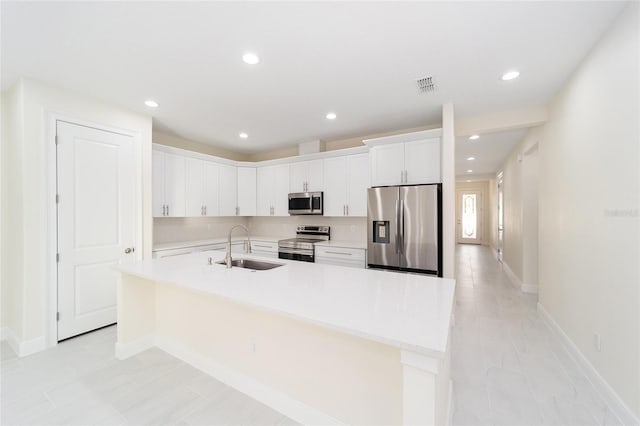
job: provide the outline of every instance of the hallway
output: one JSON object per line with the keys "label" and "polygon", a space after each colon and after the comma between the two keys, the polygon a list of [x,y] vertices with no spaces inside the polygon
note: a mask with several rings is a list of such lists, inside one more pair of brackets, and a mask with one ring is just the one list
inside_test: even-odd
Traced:
{"label": "hallway", "polygon": [[454,425],[602,425],[619,424],[616,418],[549,330],[536,310],[537,295],[523,293],[514,287],[488,247],[477,245],[458,245],[456,249],[456,292],[455,325],[452,336],[452,378],[454,385]]}

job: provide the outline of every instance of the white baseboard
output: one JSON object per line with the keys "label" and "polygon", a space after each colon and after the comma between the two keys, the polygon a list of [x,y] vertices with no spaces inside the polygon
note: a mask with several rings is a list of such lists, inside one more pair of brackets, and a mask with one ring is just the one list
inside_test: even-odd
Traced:
{"label": "white baseboard", "polygon": [[31,340],[21,341],[20,342],[11,328],[6,326],[1,328],[1,340],[6,341],[14,352],[20,357],[27,356],[46,349],[46,340],[44,336],[40,336]]}
{"label": "white baseboard", "polygon": [[521,288],[522,292],[526,293],[537,294],[538,292],[538,286],[534,284],[532,284],[522,283]]}
{"label": "white baseboard", "polygon": [[268,386],[235,371],[205,356],[170,338],[159,335],[151,334],[125,344],[116,343],[116,358],[125,359],[136,354],[155,346],[237,390],[276,410],[297,422],[308,425],[339,425],[344,424],[336,419]]}
{"label": "white baseboard", "polygon": [[640,425],[640,419],[606,381],[584,355],[541,304],[538,301],[537,309],[543,319],[561,343],[569,355],[598,392],[608,406],[621,423],[625,425]]}
{"label": "white baseboard", "polygon": [[511,281],[514,286],[519,289],[523,288],[522,287],[522,283],[515,273],[513,272],[507,263],[503,260],[502,263],[503,269]]}
{"label": "white baseboard", "polygon": [[131,342],[127,343],[116,342],[115,351],[115,355],[117,359],[122,360],[126,359],[137,354],[154,347],[157,339],[156,339],[155,335],[151,334],[137,339]]}

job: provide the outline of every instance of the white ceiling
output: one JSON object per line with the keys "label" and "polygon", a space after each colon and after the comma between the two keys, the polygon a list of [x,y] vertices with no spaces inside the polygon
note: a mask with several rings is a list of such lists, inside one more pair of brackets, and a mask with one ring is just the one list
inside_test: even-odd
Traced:
{"label": "white ceiling", "polygon": [[[525,135],[528,129],[517,129],[508,131],[483,134],[477,140],[470,140],[468,136],[461,136],[456,138],[456,158],[455,165],[456,173],[458,177],[468,176],[470,178],[495,174],[502,165],[503,162]],[[474,160],[466,160],[470,157],[474,157]],[[473,170],[469,174],[467,170]]]}
{"label": "white ceiling", "polygon": [[[442,102],[453,102],[458,118],[546,104],[624,6],[622,2],[147,2],[1,2],[1,88],[9,88],[20,75],[34,78],[142,113],[153,115],[154,128],[190,139],[245,153],[268,151],[315,139],[330,140],[440,123]],[[438,90],[431,94],[418,94],[415,79],[433,74]],[[256,66],[245,65],[240,58],[247,50],[257,53],[263,60]],[[521,71],[521,78],[510,82],[499,81],[500,74],[513,67]],[[498,139],[485,138],[478,143],[492,144],[492,152],[508,152]],[[478,154],[477,169],[488,170],[495,164]],[[142,104],[147,97],[157,100],[161,106],[153,111]],[[324,118],[327,112],[335,111],[339,117],[331,122]],[[237,136],[242,130],[250,135],[245,141]],[[463,142],[458,151],[468,149]]]}

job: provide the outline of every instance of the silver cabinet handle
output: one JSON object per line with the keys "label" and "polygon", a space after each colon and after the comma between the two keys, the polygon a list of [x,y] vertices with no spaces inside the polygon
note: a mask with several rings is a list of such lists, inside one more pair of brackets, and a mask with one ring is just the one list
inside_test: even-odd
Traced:
{"label": "silver cabinet handle", "polygon": [[405,179],[405,183],[408,183],[408,174],[407,170],[404,171]]}
{"label": "silver cabinet handle", "polygon": [[167,214],[165,215],[169,216],[169,204],[168,206],[167,204],[166,209]]}
{"label": "silver cabinet handle", "polygon": [[236,212],[236,216],[240,215],[239,214],[239,208],[237,205],[235,212]]}
{"label": "silver cabinet handle", "polygon": [[344,206],[346,207],[346,216],[349,216],[349,207],[348,205]]}
{"label": "silver cabinet handle", "polygon": [[401,182],[399,183],[404,183],[404,174],[402,170],[401,171]]}
{"label": "silver cabinet handle", "polygon": [[163,210],[162,215],[165,216],[166,216],[166,205],[163,204],[162,208]]}
{"label": "silver cabinet handle", "polygon": [[129,248],[125,248],[124,251],[125,254],[129,254],[135,251],[135,248],[131,247],[127,247]]}
{"label": "silver cabinet handle", "polygon": [[206,217],[207,213],[207,207],[205,204],[204,209],[204,214]]}
{"label": "silver cabinet handle", "polygon": [[350,256],[353,254],[351,253],[345,252],[327,251],[325,253],[330,254],[334,254],[341,255]]}

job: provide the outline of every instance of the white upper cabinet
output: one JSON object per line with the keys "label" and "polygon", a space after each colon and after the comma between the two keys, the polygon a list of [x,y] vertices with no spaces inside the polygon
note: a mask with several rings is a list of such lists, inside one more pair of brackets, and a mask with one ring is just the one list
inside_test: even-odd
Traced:
{"label": "white upper cabinet", "polygon": [[290,180],[289,173],[289,164],[281,165],[257,167],[257,216],[288,216],[288,197]]}
{"label": "white upper cabinet", "polygon": [[256,167],[237,167],[237,202],[238,204],[237,215],[242,216],[256,216]]}
{"label": "white upper cabinet", "polygon": [[219,216],[235,216],[238,214],[237,193],[237,168],[238,167],[224,164],[219,164]]}
{"label": "white upper cabinet", "polygon": [[218,165],[212,162],[188,157],[186,159],[186,208],[185,216],[218,216],[218,189],[219,184],[218,179]]}
{"label": "white upper cabinet", "polygon": [[369,162],[367,153],[349,156],[329,158],[324,159],[324,216],[367,216],[367,189],[369,185]]}
{"label": "white upper cabinet", "polygon": [[179,217],[185,215],[185,158],[181,156],[154,150],[152,159],[153,163],[152,178],[154,188],[152,196],[153,215],[156,217]]}
{"label": "white upper cabinet", "polygon": [[323,162],[322,158],[317,160],[303,161],[290,164],[290,192],[294,193],[318,191],[323,191],[324,187],[323,176]]}
{"label": "white upper cabinet", "polygon": [[375,186],[436,183],[441,182],[441,173],[440,168],[441,160],[440,156],[441,130],[432,130],[367,140],[363,142],[370,146],[371,184]]}

